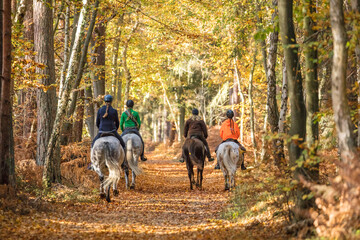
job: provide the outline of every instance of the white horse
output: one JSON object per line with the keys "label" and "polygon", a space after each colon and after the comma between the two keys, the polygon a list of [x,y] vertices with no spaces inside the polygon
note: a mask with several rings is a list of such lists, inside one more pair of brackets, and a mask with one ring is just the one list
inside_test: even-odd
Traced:
{"label": "white horse", "polygon": [[[142,173],[142,169],[138,166],[139,161],[139,157],[141,156],[143,146],[140,137],[135,134],[131,133],[129,133],[122,136],[122,137],[126,145],[126,160],[129,167],[132,171],[132,182],[130,186],[130,189],[135,189],[135,181],[136,175],[138,175]],[[129,184],[127,176],[125,178],[127,188],[128,188]]]}
{"label": "white horse", "polygon": [[223,142],[225,143],[221,143],[217,151],[217,159],[221,169],[224,175],[225,181],[225,190],[229,190],[234,187],[236,186],[235,181],[235,176],[237,168],[240,167],[240,166],[244,159],[242,152],[240,153],[241,150],[238,144],[233,142]]}
{"label": "white horse", "polygon": [[[106,201],[110,202],[110,187],[112,183],[114,196],[118,196],[117,184],[120,178],[120,169],[123,162],[125,158],[125,154],[123,149],[119,141],[116,137],[112,136],[105,136],[107,137],[102,137],[96,140],[91,151],[91,165],[93,170],[99,175],[100,183],[100,197],[102,198],[106,197]],[[104,176],[102,172],[107,166],[109,172],[109,176],[104,180]]]}

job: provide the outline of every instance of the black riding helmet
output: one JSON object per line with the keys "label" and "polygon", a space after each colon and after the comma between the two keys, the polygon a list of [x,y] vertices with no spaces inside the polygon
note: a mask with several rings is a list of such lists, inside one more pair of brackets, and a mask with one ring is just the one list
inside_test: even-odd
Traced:
{"label": "black riding helmet", "polygon": [[226,113],[226,116],[231,119],[232,118],[234,117],[234,112],[232,110],[228,110]]}
{"label": "black riding helmet", "polygon": [[198,109],[194,108],[192,111],[193,116],[194,115],[198,115],[199,113]]}
{"label": "black riding helmet", "polygon": [[133,100],[127,100],[126,105],[127,107],[132,108],[133,108],[134,104]]}
{"label": "black riding helmet", "polygon": [[106,102],[112,102],[113,98],[111,95],[105,95],[104,100]]}

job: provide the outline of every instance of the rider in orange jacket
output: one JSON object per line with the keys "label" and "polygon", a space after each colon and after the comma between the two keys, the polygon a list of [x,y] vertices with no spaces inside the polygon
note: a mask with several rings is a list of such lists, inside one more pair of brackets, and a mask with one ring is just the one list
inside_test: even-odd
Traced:
{"label": "rider in orange jacket", "polygon": [[[240,135],[240,131],[238,126],[236,122],[232,119],[234,117],[234,113],[232,110],[228,110],[226,114],[226,115],[228,119],[223,122],[220,129],[220,137],[222,138],[223,142],[227,142],[229,141],[237,143],[242,151],[244,152],[247,150],[236,140],[238,139]],[[244,166],[244,162],[242,162],[241,167],[242,170],[244,170],[247,168]],[[215,169],[220,169],[219,163],[217,162],[216,166],[215,164]],[[218,147],[215,149],[215,153],[217,151]]]}

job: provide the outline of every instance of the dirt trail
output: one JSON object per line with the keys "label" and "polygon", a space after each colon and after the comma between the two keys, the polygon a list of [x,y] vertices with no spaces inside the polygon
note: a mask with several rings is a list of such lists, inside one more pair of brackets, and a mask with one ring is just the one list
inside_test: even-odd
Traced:
{"label": "dirt trail", "polygon": [[[264,225],[253,228],[245,223],[235,223],[221,219],[221,214],[228,203],[231,193],[223,191],[223,177],[221,172],[213,169],[215,163],[207,163],[204,172],[203,190],[189,190],[189,182],[185,165],[174,160],[179,148],[174,147],[172,153],[163,148],[147,154],[149,160],[141,165],[145,174],[138,176],[136,189],[131,191],[125,190],[123,177],[119,184],[120,193],[118,197],[112,197],[112,202],[108,203],[93,194],[93,202],[68,201],[52,203],[51,211],[33,212],[27,215],[13,219],[9,216],[3,216],[0,220],[3,229],[0,234],[0,238],[6,237],[12,239],[54,239],[58,238],[63,239],[149,239],[262,239],[269,236],[263,229]],[[209,140],[212,150],[219,141],[215,133]]]}

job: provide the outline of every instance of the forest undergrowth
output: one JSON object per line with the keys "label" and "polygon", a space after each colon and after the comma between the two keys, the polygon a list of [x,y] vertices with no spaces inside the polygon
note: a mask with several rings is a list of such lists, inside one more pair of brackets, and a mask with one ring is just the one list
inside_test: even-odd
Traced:
{"label": "forest undergrowth", "polygon": [[[61,166],[63,183],[54,185],[50,191],[46,191],[41,188],[42,167],[37,167],[33,159],[20,159],[24,155],[19,148],[17,159],[18,188],[15,190],[4,187],[0,190],[0,238],[17,239],[44,238],[48,239],[59,238],[63,239],[82,238],[99,239],[105,237],[127,239],[175,239],[179,238],[200,239],[288,239],[294,236],[286,234],[286,228],[290,223],[290,209],[293,205],[289,191],[291,187],[290,181],[268,160],[260,164],[254,162],[252,150],[249,146],[245,159],[248,170],[243,171],[239,169],[236,177],[237,189],[231,192],[224,191],[224,180],[221,170],[214,170],[214,163],[206,162],[204,173],[203,190],[189,190],[189,182],[185,165],[177,161],[180,156],[180,144],[176,142],[170,147],[168,145],[151,143],[147,144],[147,162],[141,164],[144,174],[137,177],[137,185],[135,190],[125,190],[123,177],[119,183],[120,196],[114,198],[110,204],[98,197],[98,175],[92,171],[88,170],[90,141],[83,142],[71,144],[62,149],[62,162]],[[322,183],[327,183],[329,177],[335,173],[336,168],[332,161],[336,156],[336,151],[324,151],[320,167]],[[218,127],[210,129],[209,144],[213,154],[215,148],[221,141],[218,135]],[[306,229],[307,234],[316,230]]]}

